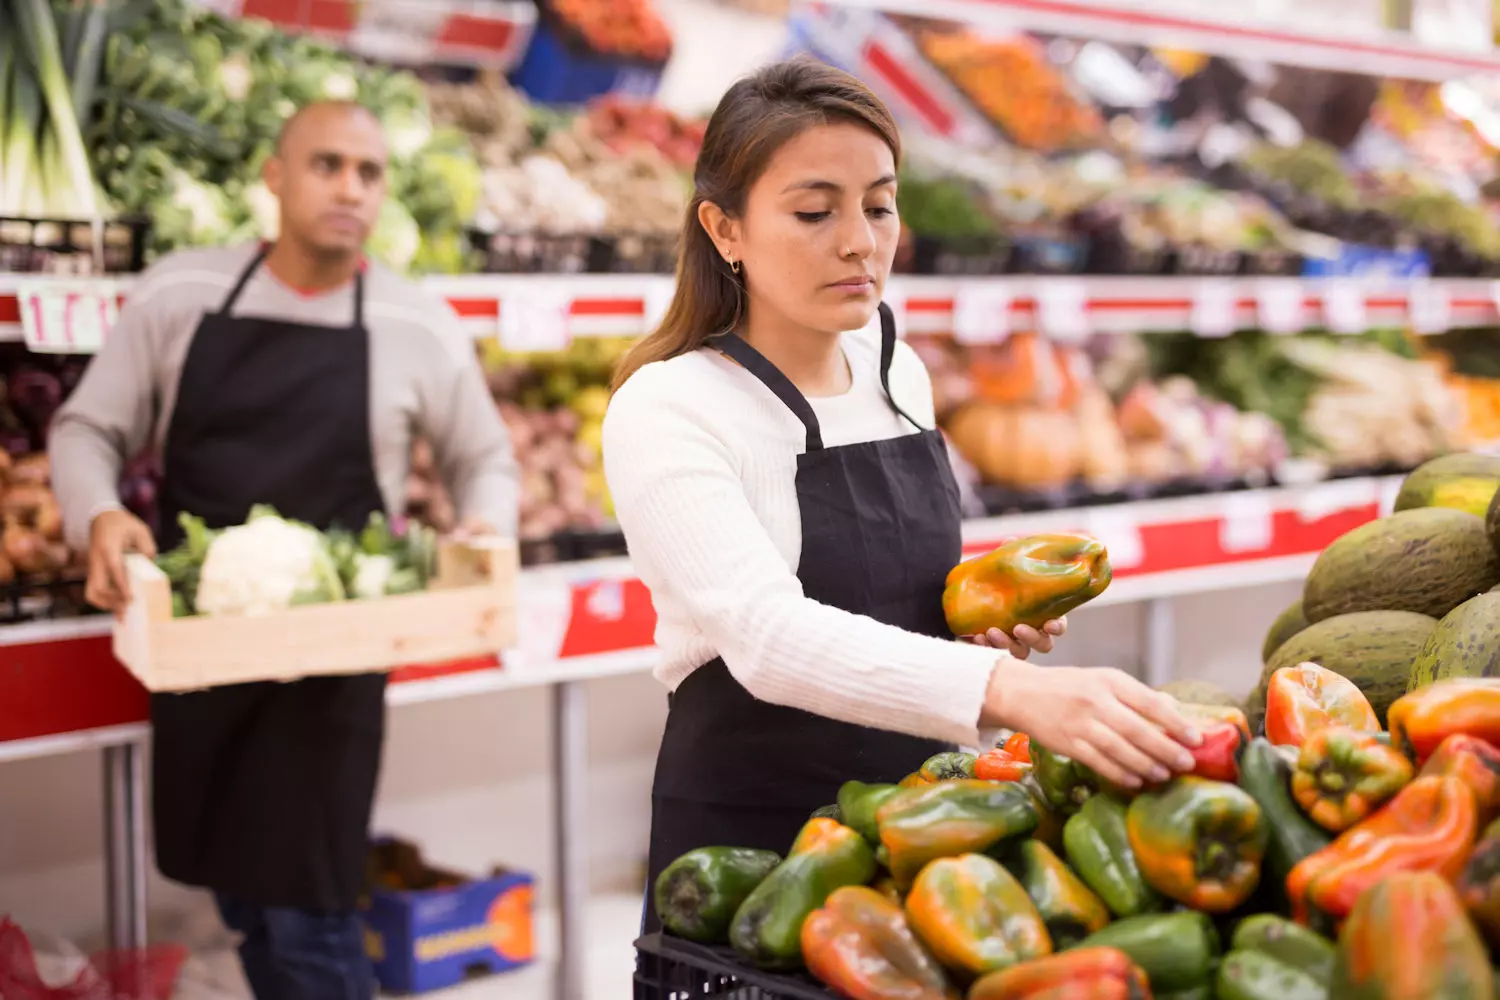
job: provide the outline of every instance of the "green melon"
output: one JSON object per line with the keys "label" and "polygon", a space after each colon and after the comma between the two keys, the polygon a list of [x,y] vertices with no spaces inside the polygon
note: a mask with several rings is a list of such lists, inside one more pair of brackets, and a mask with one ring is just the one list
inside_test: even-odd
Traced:
{"label": "green melon", "polygon": [[1303,612],[1311,623],[1341,615],[1369,611],[1408,611],[1441,618],[1464,601],[1500,583],[1500,557],[1487,539],[1484,520],[1472,514],[1440,506],[1403,511],[1351,530],[1333,542],[1319,555],[1304,585]]}
{"label": "green melon", "polygon": [[1302,598],[1298,598],[1278,616],[1265,637],[1262,652],[1262,663],[1267,662],[1279,647],[1295,635],[1307,628],[1310,624],[1304,615]]}
{"label": "green melon", "polygon": [[1461,510],[1484,518],[1500,485],[1500,458],[1476,453],[1455,453],[1434,458],[1415,469],[1404,481],[1395,500],[1394,511],[1402,511],[1427,507],[1444,507]]}
{"label": "green melon", "polygon": [[1170,695],[1179,702],[1185,704],[1206,705],[1231,707],[1243,710],[1243,702],[1219,686],[1209,681],[1194,679],[1179,679],[1159,686],[1157,690]]}
{"label": "green melon", "polygon": [[1390,704],[1405,693],[1412,666],[1438,623],[1434,617],[1402,611],[1376,611],[1342,615],[1315,623],[1285,642],[1264,666],[1256,690],[1251,695],[1246,710],[1253,732],[1259,732],[1264,718],[1266,689],[1270,676],[1277,669],[1305,662],[1314,662],[1353,681],[1363,691],[1383,724]]}
{"label": "green melon", "polygon": [[1500,493],[1497,493],[1486,513],[1485,518],[1486,532],[1493,548],[1496,552],[1500,554]]}
{"label": "green melon", "polygon": [[1488,592],[1465,602],[1442,619],[1426,641],[1410,672],[1408,690],[1414,690],[1438,680],[1454,677],[1500,677],[1500,593]]}

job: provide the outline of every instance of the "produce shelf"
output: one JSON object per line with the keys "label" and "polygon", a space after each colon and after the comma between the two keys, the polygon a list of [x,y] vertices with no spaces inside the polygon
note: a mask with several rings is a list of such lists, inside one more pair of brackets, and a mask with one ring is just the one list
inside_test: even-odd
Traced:
{"label": "produce shelf", "polygon": [[[1102,606],[1300,580],[1318,552],[1335,538],[1391,508],[1400,477],[1362,477],[1303,487],[1282,487],[982,519],[965,524],[965,550],[973,555],[1019,534],[1076,529],[1093,533],[1109,546],[1117,580],[1095,603]],[[401,669],[393,675],[388,701],[396,705],[641,672],[652,668],[655,618],[648,592],[625,557],[523,569],[518,583],[520,646],[501,658],[491,657]],[[111,655],[110,618],[94,616],[0,627],[0,705],[0,758],[62,748],[76,735],[78,748],[99,745],[100,733],[144,723],[147,717],[147,694]]]}
{"label": "produce shelf", "polygon": [[[1342,325],[1362,328],[1411,324],[1420,332],[1500,324],[1496,302],[1500,281],[1461,278],[1369,283],[1331,278],[1048,277],[1024,276],[974,278],[894,276],[885,297],[903,317],[907,333],[954,334],[965,340],[996,339],[1008,331],[1039,329],[1061,338],[1088,332],[1123,333],[1201,329],[1212,323],[1221,329],[1267,327],[1280,331]],[[563,349],[572,337],[640,335],[665,312],[675,280],[667,275],[605,274],[597,275],[477,275],[426,279],[425,285],[448,300],[476,339],[500,337],[528,350]],[[22,341],[22,297],[81,284],[0,273],[0,340]],[[525,316],[525,331],[511,332],[503,321],[507,302]],[[129,281],[117,279],[98,287],[128,295]]]}
{"label": "produce shelf", "polygon": [[773,975],[748,968],[731,949],[702,946],[660,934],[640,938],[635,944],[640,960],[634,980],[633,1000],[670,1000],[677,997],[732,997],[736,1000],[825,1000],[833,995],[808,975]]}
{"label": "produce shelf", "polygon": [[1032,31],[1202,52],[1207,54],[1398,78],[1441,80],[1500,71],[1500,59],[1488,51],[1466,51],[1423,44],[1404,32],[1371,28],[1341,33],[1330,30],[1293,30],[1228,15],[1228,7],[1217,6],[1224,14],[1205,16],[1145,0],[1129,3],[1070,0],[831,0],[831,6],[959,21],[1003,31]]}

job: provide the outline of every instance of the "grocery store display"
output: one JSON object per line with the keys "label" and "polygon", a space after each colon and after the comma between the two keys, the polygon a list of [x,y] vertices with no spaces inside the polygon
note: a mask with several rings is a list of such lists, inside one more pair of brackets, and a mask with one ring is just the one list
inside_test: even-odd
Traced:
{"label": "grocery store display", "polygon": [[942,599],[948,627],[958,636],[981,635],[995,628],[1011,634],[1020,623],[1039,630],[1048,621],[1058,619],[1104,592],[1113,576],[1104,544],[1087,535],[1033,535],[1010,542],[989,553],[961,563],[949,573]]}

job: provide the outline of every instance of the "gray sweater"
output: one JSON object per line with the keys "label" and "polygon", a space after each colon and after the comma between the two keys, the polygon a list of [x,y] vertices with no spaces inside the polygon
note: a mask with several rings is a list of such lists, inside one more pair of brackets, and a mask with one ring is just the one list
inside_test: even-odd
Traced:
{"label": "gray sweater", "polygon": [[[518,475],[508,435],[487,390],[470,338],[446,302],[372,261],[365,276],[365,321],[370,337],[372,451],[378,481],[389,511],[402,509],[413,435],[430,440],[438,469],[462,518],[479,518],[513,537],[517,522]],[[53,482],[70,545],[86,547],[93,517],[119,505],[118,485],[125,463],[148,447],[160,455],[175,403],[179,378],[194,331],[203,315],[219,308],[258,248],[249,246],[181,252],[160,260],[135,283],[104,347],[54,421],[49,444]],[[349,326],[353,316],[353,284],[318,296],[303,294],[283,284],[263,265],[252,275],[233,312],[323,326]]]}

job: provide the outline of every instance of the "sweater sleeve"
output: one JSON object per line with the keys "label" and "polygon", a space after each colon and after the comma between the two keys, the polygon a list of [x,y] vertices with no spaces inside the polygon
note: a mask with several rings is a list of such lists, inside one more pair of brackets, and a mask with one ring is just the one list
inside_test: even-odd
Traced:
{"label": "sweater sleeve", "polygon": [[737,473],[735,453],[670,385],[656,385],[649,369],[636,375],[616,394],[605,420],[603,450],[611,495],[636,569],[654,593],[667,593],[683,607],[741,685],[757,698],[842,721],[970,746],[986,742],[978,722],[990,676],[1003,653],[910,632],[811,600],[760,522]]}
{"label": "sweater sleeve", "polygon": [[87,549],[93,518],[106,510],[120,508],[118,486],[125,463],[146,447],[153,424],[156,381],[154,369],[163,320],[161,307],[150,295],[151,276],[142,277],[140,291],[125,303],[100,353],[91,362],[78,386],[54,417],[47,444],[52,463],[53,486],[62,513],[67,543],[76,550]]}

